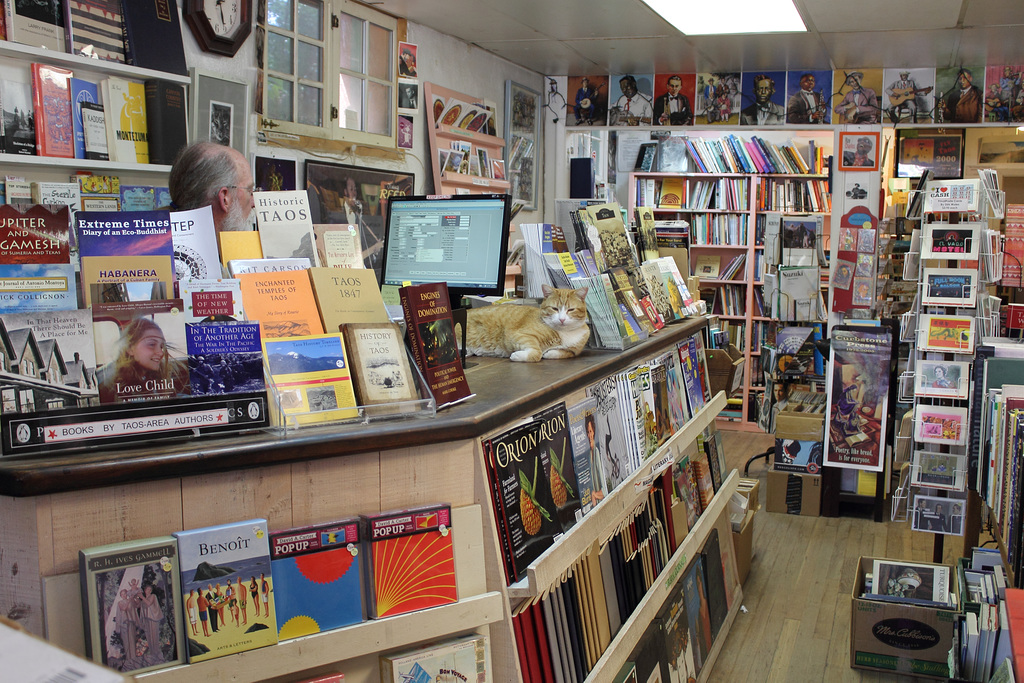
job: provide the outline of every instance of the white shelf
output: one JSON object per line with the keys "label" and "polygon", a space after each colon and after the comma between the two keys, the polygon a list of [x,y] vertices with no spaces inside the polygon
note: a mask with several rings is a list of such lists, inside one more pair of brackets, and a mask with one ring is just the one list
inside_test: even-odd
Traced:
{"label": "white shelf", "polygon": [[65,168],[71,170],[87,170],[109,172],[113,174],[119,174],[129,172],[138,172],[164,174],[169,174],[171,166],[155,164],[123,163],[110,161],[83,159],[76,159],[43,156],[0,153],[0,165],[31,166],[47,168]]}
{"label": "white shelf", "polygon": [[191,81],[189,76],[142,68],[110,61],[88,58],[81,56],[22,44],[9,41],[0,41],[0,56],[23,60],[36,61],[50,65],[58,65],[74,69],[78,68],[91,72],[118,76],[140,81],[152,78],[156,78],[169,82],[188,85]]}
{"label": "white shelf", "polygon": [[556,582],[570,566],[596,542],[602,542],[612,534],[624,518],[642,502],[655,475],[664,470],[666,456],[670,464],[675,459],[674,453],[678,448],[694,442],[699,434],[714,421],[716,416],[726,404],[725,392],[720,392],[649,458],[647,462],[614,490],[604,500],[542,554],[528,567],[526,577],[508,588],[509,599],[530,598],[541,594]]}

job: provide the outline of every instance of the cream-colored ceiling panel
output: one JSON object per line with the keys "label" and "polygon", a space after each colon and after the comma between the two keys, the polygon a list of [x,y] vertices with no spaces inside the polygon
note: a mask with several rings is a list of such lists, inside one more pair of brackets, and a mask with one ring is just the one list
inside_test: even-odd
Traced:
{"label": "cream-colored ceiling panel", "polygon": [[700,55],[697,71],[737,71],[815,69],[829,68],[829,56],[818,36],[810,33],[793,33],[732,36],[701,36],[691,39]]}
{"label": "cream-colored ceiling panel", "polygon": [[950,30],[869,32],[832,34],[823,35],[823,39],[831,55],[836,68],[843,69],[889,67],[939,67],[952,66],[959,45],[961,30]]}
{"label": "cream-colored ceiling panel", "polygon": [[967,8],[963,22],[965,27],[996,26],[1004,26],[1017,25],[1019,31],[1024,31],[1024,3],[1019,0],[1008,2],[993,0],[966,0]]}
{"label": "cream-colored ceiling panel", "polygon": [[1024,54],[1021,47],[1024,42],[1024,26],[1009,26],[969,29],[964,29],[959,51],[953,65],[988,64],[1024,64]]}
{"label": "cream-colored ceiling panel", "polygon": [[[805,11],[804,15],[818,32],[852,32],[900,30],[912,27],[916,29],[939,29],[956,27],[964,0],[799,0],[798,6],[802,5]],[[995,4],[1005,4],[1003,0],[998,0]]]}
{"label": "cream-colored ceiling panel", "polygon": [[546,75],[577,75],[607,72],[606,67],[600,65],[575,49],[575,43],[571,44],[554,41],[497,41],[478,43],[480,47],[514,63]]}

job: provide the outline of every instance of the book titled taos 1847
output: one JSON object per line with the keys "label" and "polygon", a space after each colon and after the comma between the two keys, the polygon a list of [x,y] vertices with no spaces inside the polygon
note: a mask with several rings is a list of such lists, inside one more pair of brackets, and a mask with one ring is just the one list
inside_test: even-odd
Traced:
{"label": "book titled taos 1847", "polygon": [[398,290],[408,330],[408,340],[415,360],[430,387],[438,409],[469,398],[471,394],[459,356],[449,299],[447,285],[442,282],[402,287]]}
{"label": "book titled taos 1847", "polygon": [[368,610],[371,618],[386,617],[453,603],[458,601],[455,572],[453,537],[450,505],[438,504],[402,510],[396,510],[363,516],[364,532],[369,549],[367,556],[367,576]]}

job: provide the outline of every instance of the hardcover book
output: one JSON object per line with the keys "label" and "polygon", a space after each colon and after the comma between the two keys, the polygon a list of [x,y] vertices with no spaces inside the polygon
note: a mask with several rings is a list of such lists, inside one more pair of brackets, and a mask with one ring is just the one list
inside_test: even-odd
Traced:
{"label": "hardcover book", "polygon": [[262,251],[265,258],[308,258],[313,266],[321,265],[318,260],[307,192],[302,190],[271,192],[254,192],[253,198]]}
{"label": "hardcover book", "polygon": [[352,418],[358,414],[344,341],[340,333],[279,338],[270,338],[264,333],[263,346],[264,357],[279,394],[281,409],[298,424],[307,424]]}
{"label": "hardcover book", "polygon": [[176,277],[180,281],[199,279],[217,278],[221,273],[215,226],[211,206],[204,206],[196,209],[185,211],[170,212]]}
{"label": "hardcover book", "polygon": [[177,543],[173,537],[166,536],[86,548],[79,552],[79,561],[86,653],[93,660],[123,673],[138,673],[184,662],[186,653],[184,638],[186,620],[194,608],[194,603],[183,612]]}
{"label": "hardcover book", "polygon": [[[232,259],[227,261],[228,272],[234,277],[247,273],[274,273],[288,271],[309,270],[311,265],[308,258],[248,258]],[[254,246],[258,249],[256,253],[260,253],[258,239],[258,233],[254,232],[228,233],[220,232],[221,237],[228,234],[243,235],[251,235],[256,239],[255,243],[243,244],[246,240],[241,240],[231,246],[247,250]],[[225,240],[221,239],[223,252]]]}
{"label": "hardcover book", "polygon": [[120,163],[149,164],[148,135],[145,102],[145,88],[143,84],[110,75],[101,84],[106,117],[107,135],[110,159]]}
{"label": "hardcover book", "polygon": [[[109,160],[109,147],[107,137],[106,114],[102,104],[84,101],[78,105],[82,121],[84,158],[96,160]],[[117,200],[115,199],[110,210],[117,210]],[[82,209],[91,209],[91,207],[83,200]],[[97,205],[96,210],[106,210]]]}
{"label": "hardcover book", "polygon": [[353,374],[358,404],[364,406],[415,400],[419,398],[415,379],[399,326],[392,323],[350,323],[342,325],[342,331],[345,339],[351,365],[355,370]]}
{"label": "hardcover book", "polygon": [[351,323],[386,323],[390,320],[373,271],[368,269],[357,268],[311,267],[308,272],[325,330],[338,331],[341,325]]}
{"label": "hardcover book", "polygon": [[554,501],[558,519],[563,531],[568,531],[582,516],[581,504],[571,441],[568,416],[564,402],[560,402],[532,416],[542,425],[538,433],[540,447],[547,450],[550,464],[548,476],[552,497]]}
{"label": "hardcover book", "polygon": [[320,262],[323,266],[333,268],[363,268],[364,264],[358,226],[350,224],[313,224],[317,250]]}
{"label": "hardcover book", "polygon": [[179,293],[184,303],[185,323],[238,321],[246,319],[243,307],[240,281],[234,278],[223,279],[198,279],[179,282]]}
{"label": "hardcover book", "polygon": [[[146,103],[146,116],[149,129],[154,132],[149,139],[149,147],[150,163],[171,165],[177,154],[187,143],[187,128],[186,119],[187,103],[184,86],[157,79],[147,79],[144,83]],[[158,2],[169,2],[169,0],[158,0]]]}
{"label": "hardcover book", "polygon": [[125,62],[122,37],[121,8],[122,2],[118,0],[68,0],[65,6],[67,51],[73,54],[96,59],[121,63]]}
{"label": "hardcover book", "polygon": [[44,156],[75,158],[70,81],[73,75],[70,70],[37,63],[31,65],[33,101],[36,131],[37,154]]}
{"label": "hardcover book", "polygon": [[319,316],[314,295],[305,271],[282,271],[270,273],[244,273],[237,276],[240,281],[244,308],[249,319],[261,321],[263,337],[273,338],[318,335],[324,332]]}
{"label": "hardcover book", "polygon": [[399,294],[408,330],[408,341],[415,360],[430,387],[438,409],[469,398],[471,394],[459,356],[450,306],[447,285],[442,282],[400,287]]}
{"label": "hardcover book", "polygon": [[189,375],[192,395],[207,395],[265,391],[265,383],[263,357],[258,323],[248,322],[215,322],[186,325]]}
{"label": "hardcover book", "polygon": [[183,75],[188,75],[184,53],[182,34],[176,4],[173,0],[153,0],[149,2],[123,2],[123,47],[126,62],[134,66]]}
{"label": "hardcover book", "polygon": [[83,298],[86,306],[96,302],[131,301],[166,299],[173,293],[174,274],[171,223],[168,211],[138,212],[103,212],[81,211],[76,216],[81,267]]}
{"label": "hardcover book", "polygon": [[588,398],[566,408],[569,424],[570,434],[581,512],[585,515],[604,498],[606,490],[602,488],[603,478],[597,450],[593,446],[596,436],[595,416],[598,401],[594,398]]}
{"label": "hardcover book", "polygon": [[[188,640],[188,660],[192,663],[277,643],[276,596],[271,571],[267,524],[265,519],[252,519],[228,524],[175,532],[178,543],[181,571],[181,585],[190,622]],[[192,604],[198,613],[199,625],[191,620]]]}
{"label": "hardcover book", "polygon": [[361,622],[365,617],[362,598],[364,590],[361,566],[358,555],[360,545],[359,518],[349,518],[327,523],[272,532],[270,536],[271,566],[275,583],[276,611],[279,627],[278,638],[283,640],[321,632]]}
{"label": "hardcover book", "polygon": [[435,681],[491,681],[494,675],[490,666],[489,643],[486,635],[474,634],[460,638],[380,656],[382,683],[429,683]]}
{"label": "hardcover book", "polygon": [[66,52],[65,34],[65,18],[60,2],[18,2],[14,0],[5,0],[4,7],[6,22],[7,40],[59,52]]}
{"label": "hardcover book", "polygon": [[374,619],[416,611],[458,602],[450,507],[444,503],[362,516],[368,550],[366,557],[368,608],[369,616]]}

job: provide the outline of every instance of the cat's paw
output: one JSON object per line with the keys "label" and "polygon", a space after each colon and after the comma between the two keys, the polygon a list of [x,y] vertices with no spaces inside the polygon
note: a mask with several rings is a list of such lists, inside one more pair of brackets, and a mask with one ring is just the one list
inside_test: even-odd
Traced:
{"label": "cat's paw", "polygon": [[510,360],[514,362],[539,362],[542,357],[540,351],[536,349],[524,349],[513,352],[510,356]]}
{"label": "cat's paw", "polygon": [[546,350],[543,354],[543,358],[548,359],[562,359],[574,357],[574,353],[566,349],[556,348]]}

